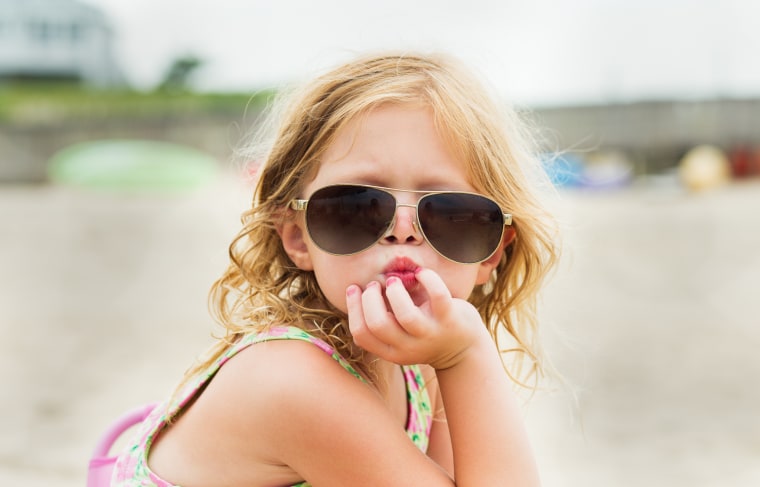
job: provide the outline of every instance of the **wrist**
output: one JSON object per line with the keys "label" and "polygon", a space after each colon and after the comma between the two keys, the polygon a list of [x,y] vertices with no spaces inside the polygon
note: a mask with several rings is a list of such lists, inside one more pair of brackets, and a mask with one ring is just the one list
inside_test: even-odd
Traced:
{"label": "wrist", "polygon": [[478,334],[468,346],[429,364],[432,367],[438,372],[445,371],[456,367],[467,362],[490,360],[494,356],[498,361],[498,352],[494,343],[487,331],[483,328],[483,332]]}

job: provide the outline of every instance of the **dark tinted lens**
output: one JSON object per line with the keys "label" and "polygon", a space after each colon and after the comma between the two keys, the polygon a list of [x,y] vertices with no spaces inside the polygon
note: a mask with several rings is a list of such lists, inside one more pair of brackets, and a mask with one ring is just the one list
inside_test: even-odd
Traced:
{"label": "dark tinted lens", "polygon": [[504,222],[502,209],[493,201],[480,195],[453,193],[442,193],[423,196],[419,203],[418,209],[419,223],[429,243],[440,253],[450,259],[462,263],[473,263],[485,260],[498,248],[503,232]]}
{"label": "dark tinted lens", "polygon": [[314,243],[327,252],[337,254],[352,254],[368,248],[380,239],[388,228],[395,214],[395,200],[391,194],[372,188],[347,185],[329,186],[316,191],[309,199],[306,211],[306,221],[309,233]]}

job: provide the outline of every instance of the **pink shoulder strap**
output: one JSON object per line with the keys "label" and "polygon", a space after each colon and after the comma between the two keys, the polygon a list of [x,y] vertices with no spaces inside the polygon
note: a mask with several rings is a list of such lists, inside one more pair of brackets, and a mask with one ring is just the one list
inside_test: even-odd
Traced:
{"label": "pink shoulder strap", "polygon": [[110,450],[119,437],[132,426],[140,423],[147,418],[156,406],[154,403],[141,406],[125,413],[113,422],[102,435],[98,441],[91,457],[88,468],[87,481],[87,487],[105,487],[109,486],[113,469],[117,456],[110,456]]}

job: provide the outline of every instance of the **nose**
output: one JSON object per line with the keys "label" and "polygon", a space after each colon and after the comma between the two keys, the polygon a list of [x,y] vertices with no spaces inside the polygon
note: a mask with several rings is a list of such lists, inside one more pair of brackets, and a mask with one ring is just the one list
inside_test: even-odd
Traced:
{"label": "nose", "polygon": [[388,243],[406,243],[419,244],[424,240],[419,230],[418,222],[416,220],[416,205],[398,204],[393,222],[383,240]]}

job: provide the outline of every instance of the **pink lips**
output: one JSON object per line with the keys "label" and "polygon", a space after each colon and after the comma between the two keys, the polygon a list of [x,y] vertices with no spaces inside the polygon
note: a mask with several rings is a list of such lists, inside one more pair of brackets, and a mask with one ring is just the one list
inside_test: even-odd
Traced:
{"label": "pink lips", "polygon": [[394,260],[382,271],[386,278],[391,277],[395,277],[399,278],[407,290],[414,288],[417,284],[416,273],[420,266],[410,259],[405,257],[401,257]]}

